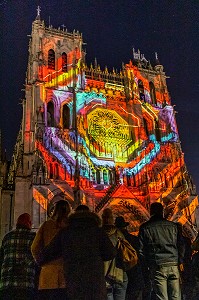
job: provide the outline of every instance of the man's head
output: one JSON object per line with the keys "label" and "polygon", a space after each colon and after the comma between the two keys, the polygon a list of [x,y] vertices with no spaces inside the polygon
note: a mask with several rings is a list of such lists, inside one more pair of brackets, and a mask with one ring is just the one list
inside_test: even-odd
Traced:
{"label": "man's head", "polygon": [[114,225],[114,219],[112,210],[110,208],[106,208],[103,210],[102,217],[102,224],[105,225]]}
{"label": "man's head", "polygon": [[20,215],[17,220],[16,227],[18,229],[28,229],[30,230],[32,225],[31,218],[29,214],[28,213],[24,213]]}
{"label": "man's head", "polygon": [[158,202],[155,202],[151,204],[150,209],[150,215],[152,216],[156,215],[154,216],[157,216],[163,217],[163,206],[162,204]]}
{"label": "man's head", "polygon": [[86,212],[90,211],[89,207],[87,205],[81,204],[77,206],[75,210],[77,212]]}

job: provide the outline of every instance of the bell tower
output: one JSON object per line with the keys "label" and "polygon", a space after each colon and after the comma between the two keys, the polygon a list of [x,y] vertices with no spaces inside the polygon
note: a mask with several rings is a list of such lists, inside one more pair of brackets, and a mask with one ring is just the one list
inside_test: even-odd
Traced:
{"label": "bell tower", "polygon": [[[46,128],[50,128],[51,133],[64,124],[70,129],[73,125],[73,106],[70,101],[73,99],[73,92],[75,88],[80,88],[83,83],[78,74],[84,55],[82,49],[82,35],[77,31],[69,33],[65,27],[56,29],[50,25],[46,27],[44,22],[41,18],[41,10],[38,6],[36,19],[32,22],[32,31],[29,42],[29,52],[28,63],[25,86],[25,98],[23,101],[23,115],[20,138],[20,145],[18,167],[16,172],[15,187],[14,220],[25,211],[33,215],[34,221],[34,215],[38,217],[38,212],[34,213],[33,192],[33,184],[47,184],[48,169],[45,163],[39,158],[37,146],[38,141],[43,141],[48,133]],[[37,226],[42,220],[36,220]],[[64,120],[64,114],[68,119]]]}

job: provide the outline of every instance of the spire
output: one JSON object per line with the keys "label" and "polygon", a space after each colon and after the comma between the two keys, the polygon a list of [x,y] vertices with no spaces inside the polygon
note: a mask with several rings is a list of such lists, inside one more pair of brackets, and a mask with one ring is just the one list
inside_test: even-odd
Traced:
{"label": "spire", "polygon": [[41,9],[39,5],[37,8],[37,13],[36,20],[39,20],[40,22],[40,15]]}
{"label": "spire", "polygon": [[158,59],[158,54],[159,53],[155,52],[155,61],[156,65],[160,65],[159,58]]}
{"label": "spire", "polygon": [[95,70],[97,70],[97,58],[95,56],[95,60],[94,65]]}
{"label": "spire", "polygon": [[164,72],[163,71],[163,64],[162,66],[159,60],[157,52],[155,52],[155,62],[156,64],[154,68],[155,70],[156,71],[160,73]]}

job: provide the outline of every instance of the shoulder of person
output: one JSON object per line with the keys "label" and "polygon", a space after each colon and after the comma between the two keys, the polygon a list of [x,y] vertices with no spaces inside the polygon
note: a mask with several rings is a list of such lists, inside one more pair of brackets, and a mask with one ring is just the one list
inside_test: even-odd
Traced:
{"label": "shoulder of person", "polygon": [[149,218],[149,220],[145,222],[140,225],[139,230],[140,231],[152,223],[150,220]]}
{"label": "shoulder of person", "polygon": [[100,226],[101,224],[101,220],[97,214],[93,212],[87,211],[76,211],[78,212],[71,213],[68,218],[68,222],[70,223],[71,221],[83,219],[91,220],[95,222],[96,224],[96,225]]}
{"label": "shoulder of person", "polygon": [[51,218],[47,220],[42,223],[40,227],[42,229],[44,229],[56,226],[56,224],[55,220],[54,220]]}

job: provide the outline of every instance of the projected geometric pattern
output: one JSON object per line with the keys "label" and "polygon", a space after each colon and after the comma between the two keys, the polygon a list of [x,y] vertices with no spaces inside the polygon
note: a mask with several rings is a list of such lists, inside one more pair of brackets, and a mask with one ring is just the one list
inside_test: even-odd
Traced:
{"label": "projected geometric pattern", "polygon": [[32,207],[34,227],[39,227],[40,223],[46,218],[47,207],[53,205],[53,197],[57,194],[62,192],[74,208],[79,203],[85,203],[94,211],[101,214],[104,208],[110,206],[113,210],[115,216],[123,215],[130,224],[130,230],[136,234],[141,223],[149,218],[149,205],[156,201],[163,203],[165,214],[168,219],[181,222],[184,230],[193,239],[198,228],[197,217],[198,198],[195,187],[186,167],[182,150],[175,117],[175,111],[170,98],[166,82],[166,75],[161,64],[157,60],[153,65],[142,55],[134,50],[132,61],[125,64],[120,72],[104,70],[96,63],[88,67],[85,62],[85,55],[82,48],[83,41],[82,36],[79,32],[70,33],[62,30],[46,27],[38,15],[33,24],[32,36],[29,47],[30,57],[28,65],[27,84],[22,125],[10,171],[10,182],[14,182],[14,176],[18,176],[18,185],[16,193],[19,197],[17,201],[19,202],[22,189]]}

